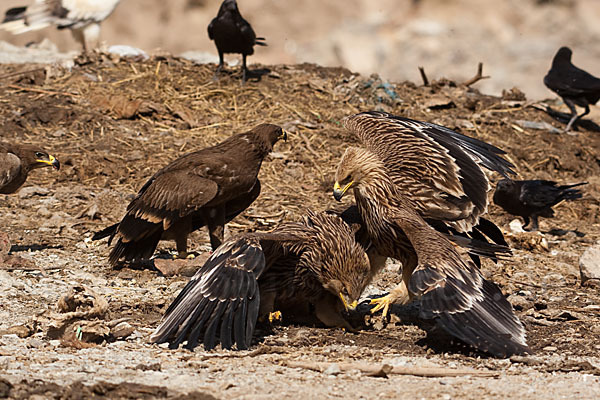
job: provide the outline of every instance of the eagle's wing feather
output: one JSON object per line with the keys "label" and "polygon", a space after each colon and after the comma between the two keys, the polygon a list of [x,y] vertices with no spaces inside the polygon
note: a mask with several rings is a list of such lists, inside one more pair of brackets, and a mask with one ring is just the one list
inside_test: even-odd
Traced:
{"label": "eagle's wing feather", "polygon": [[253,235],[239,239],[227,241],[217,249],[205,264],[196,273],[168,309],[161,323],[150,339],[155,343],[169,342],[174,349],[186,339],[188,348],[194,348],[200,340],[203,340],[205,349],[212,349],[217,343],[217,331],[223,348],[230,348],[234,342],[239,350],[249,347],[258,314],[260,299],[257,280],[265,270],[265,258],[259,239]]}
{"label": "eagle's wing feather", "polygon": [[512,164],[500,157],[503,151],[491,145],[460,134],[442,126],[408,119],[381,112],[367,112],[354,115],[344,120],[345,127],[356,135],[361,142],[383,162],[392,180],[402,193],[406,194],[423,217],[447,221],[460,231],[467,231],[477,224],[479,216],[487,211],[487,193],[491,188],[488,180],[481,167],[487,168],[505,175],[512,172]]}
{"label": "eagle's wing feather", "polygon": [[153,178],[130,204],[128,208],[128,215],[155,223],[163,223],[166,230],[172,222],[189,214],[210,202],[217,194],[219,190],[218,186],[214,181],[200,176],[188,170],[176,170],[165,172]]}
{"label": "eagle's wing feather", "polygon": [[20,174],[22,165],[20,159],[15,154],[9,153],[0,153],[0,193],[4,186],[11,182]]}
{"label": "eagle's wing feather", "polygon": [[426,318],[436,318],[438,323],[451,334],[471,345],[498,356],[504,356],[529,352],[525,339],[524,327],[514,313],[512,307],[495,284],[485,279],[475,264],[463,254],[438,232],[424,224],[421,228],[411,229],[408,235],[417,254],[418,264],[409,281],[408,290],[413,294],[421,297],[421,315]]}

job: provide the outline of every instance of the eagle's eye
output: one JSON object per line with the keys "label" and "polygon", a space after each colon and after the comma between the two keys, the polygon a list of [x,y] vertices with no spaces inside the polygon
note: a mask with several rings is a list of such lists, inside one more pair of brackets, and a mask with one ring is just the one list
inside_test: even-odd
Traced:
{"label": "eagle's eye", "polygon": [[344,186],[352,181],[352,177],[349,175],[340,181],[340,185],[343,187]]}
{"label": "eagle's eye", "polygon": [[43,158],[45,155],[45,154],[40,152],[36,152],[35,155],[35,157],[39,159],[39,158]]}

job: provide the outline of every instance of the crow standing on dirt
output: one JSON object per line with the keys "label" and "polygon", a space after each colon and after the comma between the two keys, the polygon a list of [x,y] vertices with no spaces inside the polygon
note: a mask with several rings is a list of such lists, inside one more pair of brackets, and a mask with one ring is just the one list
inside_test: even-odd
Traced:
{"label": "crow standing on dirt", "polygon": [[36,146],[5,143],[0,143],[0,194],[10,194],[15,192],[23,185],[27,178],[30,171],[34,169],[50,166],[57,170],[60,168],[60,163],[56,158]]}
{"label": "crow standing on dirt", "polygon": [[[573,65],[571,62],[572,51],[567,47],[561,47],[553,59],[551,68],[544,78],[544,84],[550,89],[562,97],[565,103],[571,111],[571,117],[564,131],[569,131],[572,126],[576,121],[590,112],[589,105],[594,104],[600,99],[600,79],[597,78]],[[586,109],[581,115],[577,115],[575,104]]]}
{"label": "crow standing on dirt", "polygon": [[115,237],[117,242],[109,254],[109,263],[114,266],[121,261],[137,261],[150,258],[160,240],[175,240],[179,258],[187,258],[187,238],[190,233],[206,225],[209,231],[211,245],[213,250],[220,246],[224,237],[224,225],[245,210],[260,195],[261,185],[257,177],[263,161],[278,140],[287,138],[287,133],[278,126],[270,124],[261,124],[247,132],[235,135],[216,145],[180,157],[155,173],[143,186],[127,208],[127,212],[120,223],[108,227],[92,236],[95,241],[109,236],[109,245]]}
{"label": "crow standing on dirt", "polygon": [[220,7],[218,14],[211,22],[208,27],[208,34],[210,39],[214,40],[219,54],[219,65],[216,72],[217,75],[222,69],[224,65],[224,53],[237,53],[242,54],[243,62],[243,82],[245,82],[248,71],[246,64],[246,56],[254,54],[253,45],[266,46],[265,39],[261,37],[257,37],[251,26],[241,15],[239,11],[235,0],[224,0]]}
{"label": "crow standing on dirt", "polygon": [[56,25],[58,29],[70,29],[74,37],[82,46],[84,51],[89,50],[88,44],[97,45],[100,31],[100,23],[113,12],[120,0],[35,0],[32,5],[13,8],[6,11],[4,20],[0,23],[0,28],[15,34],[19,34],[44,28],[51,25]]}
{"label": "crow standing on dirt", "polygon": [[553,206],[564,200],[574,200],[582,197],[581,191],[573,188],[588,183],[584,182],[570,185],[565,185],[557,186],[557,182],[545,180],[529,180],[515,181],[507,179],[503,179],[498,182],[493,198],[494,203],[501,207],[507,212],[511,214],[523,217],[526,227],[532,218],[532,226],[527,230],[538,231],[538,216],[549,218],[554,216]]}

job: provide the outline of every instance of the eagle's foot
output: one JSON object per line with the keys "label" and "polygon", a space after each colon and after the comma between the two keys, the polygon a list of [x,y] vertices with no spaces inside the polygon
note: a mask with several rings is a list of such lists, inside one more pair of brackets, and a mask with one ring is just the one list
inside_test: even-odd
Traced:
{"label": "eagle's foot", "polygon": [[382,314],[385,319],[392,304],[406,304],[412,301],[413,296],[408,290],[404,282],[401,282],[398,286],[391,290],[389,294],[385,296],[378,298],[372,299],[369,304],[375,304],[375,307],[371,308],[371,313],[374,313],[382,309],[384,310]]}
{"label": "eagle's foot", "polygon": [[172,257],[175,261],[176,259],[189,260],[194,259],[197,257],[197,253],[193,252],[190,253],[186,252],[182,252],[178,253],[172,254]]}
{"label": "eagle's foot", "polygon": [[268,316],[268,319],[270,323],[273,323],[273,321],[281,321],[282,319],[282,313],[279,311],[273,311],[275,312],[270,312]]}
{"label": "eagle's foot", "polygon": [[382,309],[383,309],[382,316],[383,314],[383,318],[386,318],[387,314],[388,314],[389,308],[392,303],[390,294],[387,295],[379,298],[372,299],[370,302],[371,305],[375,304],[375,308],[374,306],[369,312],[374,313]]}

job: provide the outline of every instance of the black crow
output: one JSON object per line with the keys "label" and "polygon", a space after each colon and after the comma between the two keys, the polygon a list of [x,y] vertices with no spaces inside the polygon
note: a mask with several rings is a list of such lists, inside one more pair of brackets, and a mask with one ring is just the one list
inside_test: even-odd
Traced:
{"label": "black crow", "polygon": [[246,56],[254,54],[253,45],[266,46],[265,39],[261,37],[257,37],[251,26],[241,15],[239,11],[235,0],[224,0],[220,7],[218,14],[211,22],[208,27],[208,34],[210,39],[214,40],[219,54],[220,61],[216,73],[217,74],[222,70],[224,63],[224,53],[237,53],[242,54],[243,60],[243,81],[245,82],[248,71],[246,64]]}
{"label": "black crow", "polygon": [[[571,62],[572,51],[567,47],[561,47],[558,51],[553,60],[551,68],[544,78],[544,83],[547,87],[561,96],[565,103],[571,111],[571,118],[564,131],[569,131],[573,123],[590,112],[589,105],[594,104],[600,99],[600,79],[597,78],[573,65]],[[575,105],[586,108],[582,115],[577,115]]]}
{"label": "black crow", "polygon": [[565,185],[557,186],[557,182],[545,180],[529,180],[515,181],[507,179],[503,179],[498,182],[493,198],[494,203],[501,207],[507,212],[524,218],[525,226],[529,225],[531,216],[532,222],[532,226],[529,230],[534,231],[538,230],[538,216],[549,218],[554,216],[553,206],[564,200],[574,200],[582,197],[581,191],[573,188],[588,183],[584,182],[570,185]]}

